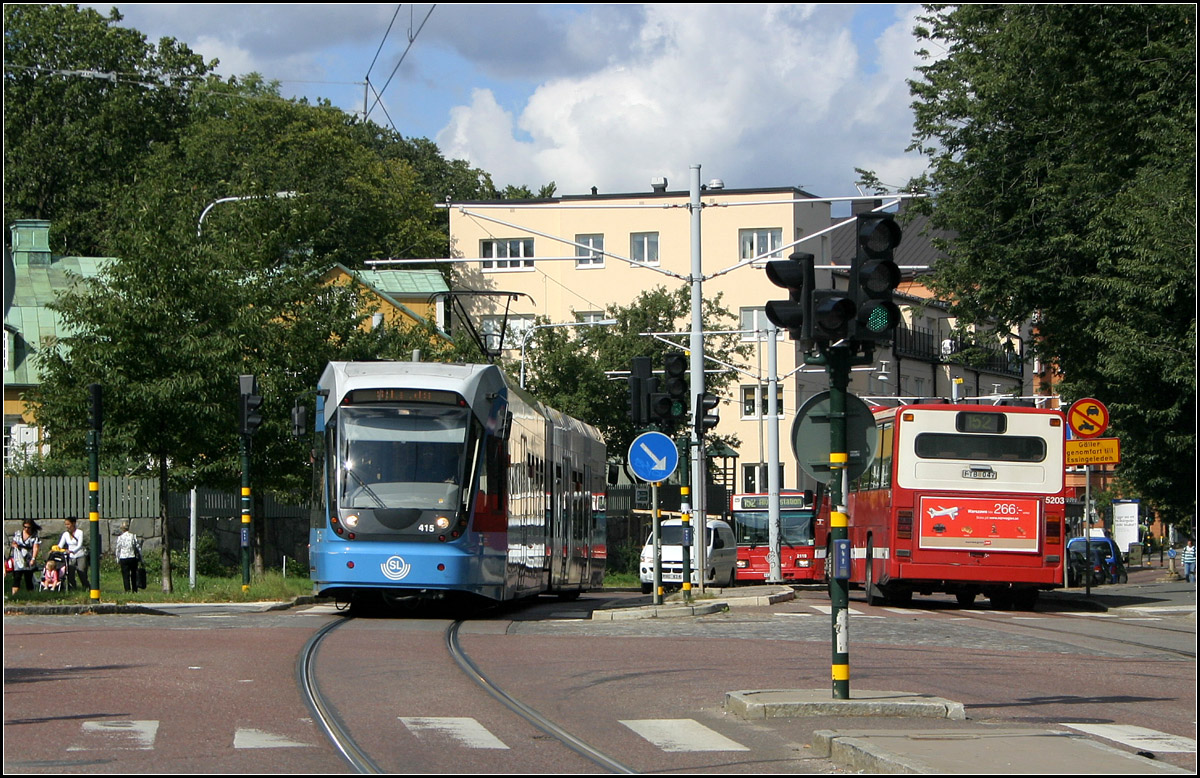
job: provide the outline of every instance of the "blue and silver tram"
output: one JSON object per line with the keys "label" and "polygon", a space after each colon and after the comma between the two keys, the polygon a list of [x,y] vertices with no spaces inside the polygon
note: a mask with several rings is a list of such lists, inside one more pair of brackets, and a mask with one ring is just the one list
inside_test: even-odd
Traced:
{"label": "blue and silver tram", "polygon": [[319,381],[316,417],[319,489],[310,530],[310,564],[315,593],[351,603],[383,596],[385,600],[435,599],[458,593],[500,601],[546,593],[569,597],[602,584],[606,557],[604,516],[605,446],[595,428],[545,406],[509,382],[496,366],[405,362],[335,362],[328,365]]}

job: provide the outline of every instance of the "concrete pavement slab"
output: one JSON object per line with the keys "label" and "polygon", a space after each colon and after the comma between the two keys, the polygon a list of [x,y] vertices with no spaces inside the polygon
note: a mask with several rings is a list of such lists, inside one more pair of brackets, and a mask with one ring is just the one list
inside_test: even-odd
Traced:
{"label": "concrete pavement slab", "polygon": [[1188,770],[1123,751],[1067,731],[1015,728],[981,727],[951,731],[876,731],[866,730],[844,731],[822,730],[813,732],[813,755],[827,758],[841,766],[869,773],[958,774],[1019,774],[1042,775],[1073,774],[1111,775],[1130,774],[1193,774]]}

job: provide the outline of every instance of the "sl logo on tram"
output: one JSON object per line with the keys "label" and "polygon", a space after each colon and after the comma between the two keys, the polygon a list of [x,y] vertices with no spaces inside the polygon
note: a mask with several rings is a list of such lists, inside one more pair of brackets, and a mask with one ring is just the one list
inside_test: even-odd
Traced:
{"label": "sl logo on tram", "polygon": [[382,574],[390,580],[398,581],[406,577],[411,570],[411,566],[401,556],[395,555],[390,557],[384,562],[380,566]]}

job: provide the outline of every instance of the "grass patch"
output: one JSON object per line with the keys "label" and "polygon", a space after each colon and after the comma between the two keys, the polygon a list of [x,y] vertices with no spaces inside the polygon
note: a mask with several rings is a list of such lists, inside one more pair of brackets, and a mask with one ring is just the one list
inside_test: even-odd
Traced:
{"label": "grass patch", "polygon": [[[146,589],[132,593],[124,592],[121,573],[101,568],[99,603],[142,604],[176,602],[244,602],[286,600],[312,593],[312,583],[307,577],[291,576],[285,577],[278,571],[267,571],[261,576],[252,575],[248,591],[242,591],[242,576],[213,576],[197,575],[196,588],[190,588],[187,573],[173,576],[173,591],[169,593],[162,591],[161,575],[149,574]],[[39,604],[92,604],[90,590],[78,590],[55,592],[30,592],[23,589],[14,596],[11,592],[11,577],[6,577],[5,600],[10,603]]]}

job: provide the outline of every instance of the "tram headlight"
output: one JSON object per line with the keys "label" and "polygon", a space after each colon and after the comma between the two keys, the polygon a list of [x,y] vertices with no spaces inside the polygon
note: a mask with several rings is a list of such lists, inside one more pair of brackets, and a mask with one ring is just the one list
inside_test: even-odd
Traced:
{"label": "tram headlight", "polygon": [[359,521],[359,516],[352,514],[344,517],[343,523],[347,528],[351,529],[355,529]]}
{"label": "tram headlight", "polygon": [[438,529],[448,529],[451,523],[450,518],[443,516],[438,516],[435,522]]}

